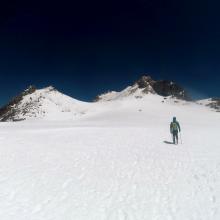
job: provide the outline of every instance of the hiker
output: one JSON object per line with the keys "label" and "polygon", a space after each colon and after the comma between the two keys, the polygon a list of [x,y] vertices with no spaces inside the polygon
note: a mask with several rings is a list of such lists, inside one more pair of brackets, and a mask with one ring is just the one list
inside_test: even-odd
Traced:
{"label": "hiker", "polygon": [[173,120],[170,124],[170,131],[173,137],[173,144],[178,144],[178,132],[179,132],[181,131],[179,123],[176,119],[176,117],[173,117]]}

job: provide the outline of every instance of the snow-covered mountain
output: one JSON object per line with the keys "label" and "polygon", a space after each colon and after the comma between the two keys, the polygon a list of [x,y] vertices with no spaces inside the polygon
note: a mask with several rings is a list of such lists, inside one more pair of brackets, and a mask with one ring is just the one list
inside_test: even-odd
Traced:
{"label": "snow-covered mountain", "polygon": [[122,99],[129,96],[132,96],[136,98],[141,98],[146,95],[149,94],[156,94],[165,97],[170,97],[188,101],[191,100],[191,99],[187,93],[182,87],[175,83],[171,81],[163,80],[156,81],[151,78],[150,76],[144,75],[142,77],[131,86],[129,86],[123,90],[119,92],[112,91],[98,96],[96,97],[95,101],[109,101],[113,100]]}
{"label": "snow-covered mountain", "polygon": [[0,121],[18,121],[28,119],[38,118],[39,119],[43,118],[54,119],[70,119],[81,115],[85,113],[89,104],[84,102],[79,101],[61,93],[51,86],[46,88],[37,90],[35,87],[31,86],[9,102],[7,105],[0,109]]}
{"label": "snow-covered mountain", "polygon": [[[192,102],[188,94],[182,87],[171,81],[162,80],[158,81],[153,80],[150,76],[143,76],[131,86],[129,86],[123,90],[118,92],[113,91],[97,96],[94,102],[83,102],[68,96],[60,92],[51,86],[43,89],[37,89],[33,86],[31,86],[12,100],[6,105],[0,108],[0,121],[17,121],[35,119],[62,120],[71,120],[76,119],[100,112],[99,113],[110,111],[118,105],[124,105],[122,104],[129,100],[140,100],[135,104],[137,105],[142,102],[147,103],[152,99],[159,103],[163,103],[187,105],[198,105],[204,108],[204,106],[219,111],[220,101],[217,99],[200,100],[199,102]],[[155,103],[150,101],[149,105],[158,105]],[[119,101],[116,105],[115,101]]]}

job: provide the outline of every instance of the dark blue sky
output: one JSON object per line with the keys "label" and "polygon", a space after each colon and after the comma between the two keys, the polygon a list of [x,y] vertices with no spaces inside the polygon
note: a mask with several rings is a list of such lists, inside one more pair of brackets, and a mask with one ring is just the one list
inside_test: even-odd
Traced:
{"label": "dark blue sky", "polygon": [[6,102],[10,98],[30,85],[33,84],[40,88],[49,85],[53,85],[58,89],[76,98],[84,100],[91,100],[98,94],[108,90],[119,90],[132,83],[144,73],[150,73],[154,79],[172,79],[188,89],[194,97],[199,98],[213,96],[220,96],[220,15],[219,11],[220,5],[217,1],[188,1],[151,0],[117,1],[113,0],[109,1],[42,1],[7,1],[0,6],[0,70],[1,82],[0,105]]}

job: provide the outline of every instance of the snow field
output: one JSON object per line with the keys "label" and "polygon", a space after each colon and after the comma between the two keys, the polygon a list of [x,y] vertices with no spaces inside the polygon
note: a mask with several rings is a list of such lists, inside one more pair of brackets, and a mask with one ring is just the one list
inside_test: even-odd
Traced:
{"label": "snow field", "polygon": [[[220,220],[220,146],[219,137],[220,121],[219,114],[197,105],[181,103],[177,104],[169,100],[165,103],[161,104],[161,98],[156,96],[149,96],[142,100],[129,99],[117,102],[98,103],[92,114],[87,114],[76,120],[56,121],[42,120],[0,124],[0,219],[9,220],[125,220]],[[169,132],[169,124],[174,114],[180,122],[182,129],[182,144],[177,145],[167,144],[171,139]]]}

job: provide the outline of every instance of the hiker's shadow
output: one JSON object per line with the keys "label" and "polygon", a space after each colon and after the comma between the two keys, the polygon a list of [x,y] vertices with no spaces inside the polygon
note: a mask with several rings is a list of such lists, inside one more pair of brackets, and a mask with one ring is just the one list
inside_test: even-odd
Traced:
{"label": "hiker's shadow", "polygon": [[164,143],[168,144],[172,144],[173,146],[173,142],[168,141],[164,141]]}

